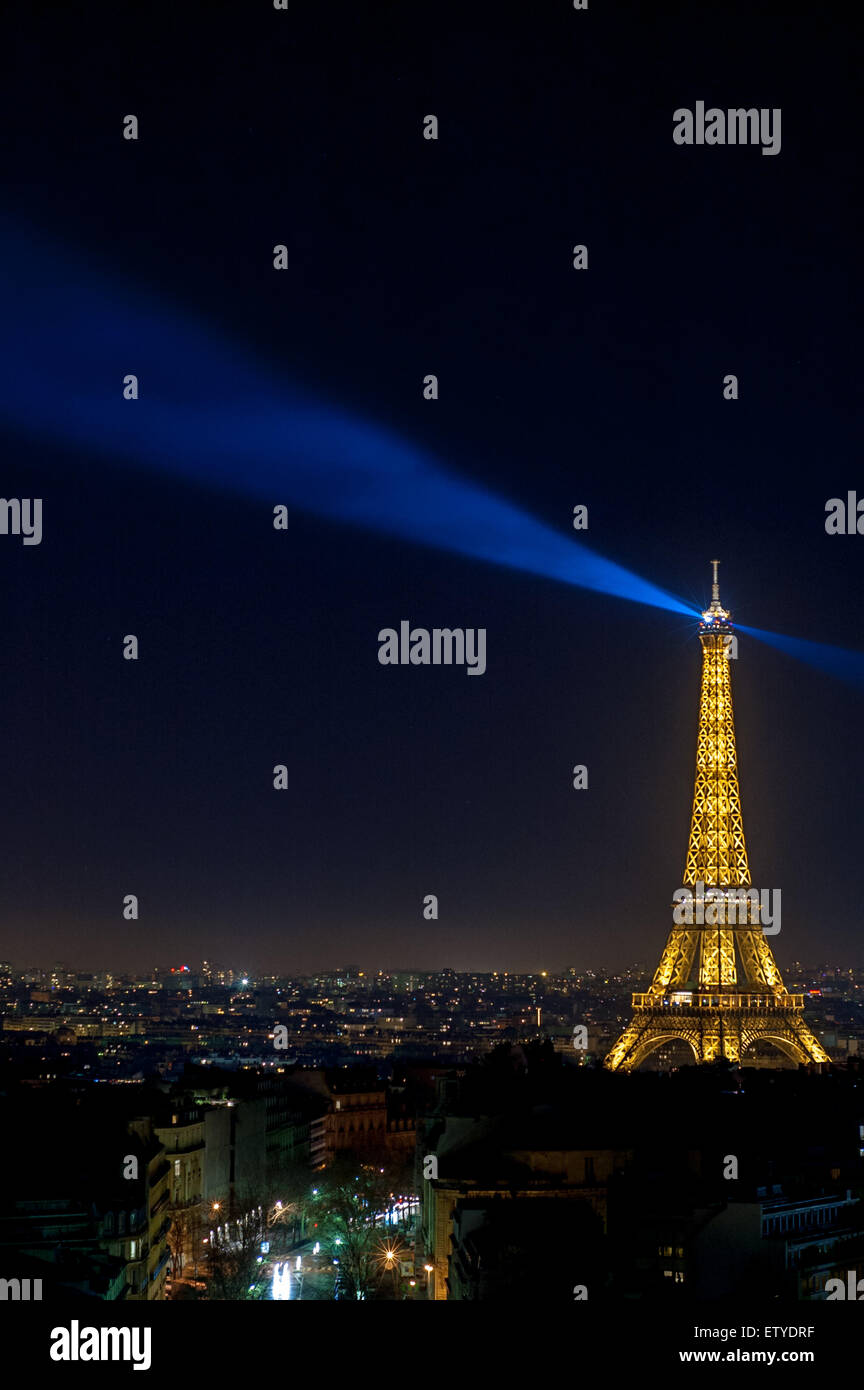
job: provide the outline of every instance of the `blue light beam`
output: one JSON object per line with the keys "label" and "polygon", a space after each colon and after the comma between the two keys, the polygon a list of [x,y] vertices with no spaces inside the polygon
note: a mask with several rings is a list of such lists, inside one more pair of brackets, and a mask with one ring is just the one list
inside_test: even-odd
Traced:
{"label": "blue light beam", "polygon": [[864,653],[858,651],[810,641],[736,624],[736,629],[753,637],[823,672],[852,685],[864,687]]}
{"label": "blue light beam", "polygon": [[[0,417],[10,428],[78,447],[112,460],[132,462],[201,484],[293,506],[318,515],[687,616],[696,616],[697,609],[527,514],[491,492],[446,470],[433,456],[385,427],[316,401],[280,381],[271,367],[178,312],[132,291],[112,289],[100,272],[69,262],[68,255],[0,219],[0,270],[8,367],[0,377]],[[138,378],[140,399],[123,400],[122,382],[129,373]]]}

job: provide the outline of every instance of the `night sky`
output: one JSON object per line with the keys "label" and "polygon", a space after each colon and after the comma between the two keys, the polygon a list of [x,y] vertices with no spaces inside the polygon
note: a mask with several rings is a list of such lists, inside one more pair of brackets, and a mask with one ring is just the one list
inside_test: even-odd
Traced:
{"label": "night sky", "polygon": [[[839,5],[568,4],[291,2],[287,15],[261,0],[225,5],[13,6],[6,21],[2,82],[4,275],[16,279],[16,232],[38,238],[45,287],[75,288],[79,268],[150,303],[170,355],[174,322],[191,322],[296,391],[392,432],[569,539],[574,505],[589,506],[589,547],[689,603],[710,599],[710,558],[721,558],[721,597],[742,624],[861,650],[864,537],[825,534],[825,501],[864,486],[855,417],[860,407],[860,218],[855,186],[860,130],[853,45]],[[659,960],[684,862],[692,798],[701,655],[694,620],[290,507],[288,532],[273,531],[271,499],[255,491],[256,441],[239,452],[231,484],[192,480],[182,467],[183,439],[153,467],[98,446],[100,411],[92,412],[93,448],[47,427],[73,365],[102,359],[98,319],[51,318],[41,298],[23,340],[4,315],[4,372],[33,370],[41,386],[2,413],[2,495],[43,498],[43,543],[0,535],[2,791],[0,795],[0,956],[18,963],[123,970],[212,959],[247,971],[304,972],[354,961],[361,968],[610,969]],[[782,932],[770,942],[782,968],[795,958],[861,966],[861,689],[744,636],[733,674],[745,830],[755,884],[783,890]],[[487,671],[379,665],[377,632],[404,619],[419,627],[486,627]],[[782,149],[675,146],[672,111],[696,104],[782,108]],[[132,326],[98,383],[107,412],[148,410],[148,379]],[[141,400],[117,406],[124,374],[141,370]],[[140,660],[122,660],[124,634],[139,635]],[[122,920],[124,894],[139,895],[140,920]],[[589,246],[589,270],[571,268],[575,243]],[[572,790],[573,764],[589,767],[589,789]],[[422,399],[425,374],[438,374],[440,400]],[[272,269],[274,244],[289,246],[289,270]],[[127,112],[140,119],[138,142],[121,138]],[[725,374],[738,375],[740,400],[723,400]],[[288,765],[288,791],[272,789],[276,763]],[[441,917],[424,921],[423,896],[435,893]],[[421,137],[427,113],[440,121],[437,143]]]}

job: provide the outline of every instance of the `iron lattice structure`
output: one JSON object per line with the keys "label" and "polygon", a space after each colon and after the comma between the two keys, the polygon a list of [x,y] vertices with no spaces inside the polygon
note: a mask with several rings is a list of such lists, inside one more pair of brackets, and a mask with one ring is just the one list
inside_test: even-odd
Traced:
{"label": "iron lattice structure", "polygon": [[649,992],[633,994],[633,1019],[605,1058],[607,1069],[630,1071],[665,1041],[684,1040],[690,1045],[698,1063],[721,1057],[739,1063],[754,1044],[765,1040],[796,1062],[828,1062],[827,1053],[803,1020],[804,997],[787,992],[760,921],[760,897],[752,888],[742,819],[730,673],[733,636],[731,614],[720,605],[715,560],[712,601],[699,626],[703,663],[694,797],[684,881],[695,897],[690,919],[673,925]]}

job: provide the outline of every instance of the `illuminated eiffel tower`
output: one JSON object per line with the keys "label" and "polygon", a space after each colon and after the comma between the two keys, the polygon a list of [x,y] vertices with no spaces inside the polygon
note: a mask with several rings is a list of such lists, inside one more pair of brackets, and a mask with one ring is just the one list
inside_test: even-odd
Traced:
{"label": "illuminated eiffel tower", "polygon": [[734,640],[730,613],[720,605],[716,560],[714,574],[711,603],[699,626],[703,665],[694,800],[684,883],[693,896],[689,908],[680,897],[667,943],[648,993],[633,994],[633,1019],[607,1055],[604,1065],[611,1070],[633,1070],[660,1045],[676,1040],[689,1042],[698,1063],[721,1057],[739,1063],[753,1044],[765,1041],[796,1062],[828,1062],[828,1055],[803,1020],[804,997],[787,992],[762,927],[760,895],[752,888],[741,814],[729,662]]}

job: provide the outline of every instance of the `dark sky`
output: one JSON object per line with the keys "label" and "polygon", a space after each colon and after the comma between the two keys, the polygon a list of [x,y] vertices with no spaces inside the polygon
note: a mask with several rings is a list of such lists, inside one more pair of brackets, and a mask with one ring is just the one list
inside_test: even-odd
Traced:
{"label": "dark sky", "polygon": [[[665,589],[702,604],[710,595],[710,558],[721,557],[721,594],[743,624],[861,649],[864,538],[825,535],[825,500],[864,485],[860,462],[859,142],[854,40],[841,6],[612,4],[373,3],[291,0],[288,14],[240,0],[230,5],[12,6],[1,82],[5,212],[57,241],[53,276],[74,278],[77,260],[221,332],[295,385],[398,432],[566,536],[574,504],[589,505],[589,545]],[[3,436],[2,495],[44,498],[44,541],[36,548],[0,535],[2,790],[0,794],[0,955],[18,962],[123,969],[212,958],[249,970],[302,971],[353,961],[362,966],[531,970],[657,963],[684,861],[692,795],[700,664],[694,625],[678,616],[293,511],[287,536],[276,535],[260,498],[214,490],[41,437],[35,425]],[[754,881],[784,893],[776,956],[861,966],[861,691],[743,637],[733,673],[745,825]],[[406,618],[417,626],[486,627],[488,671],[379,665],[377,631]],[[696,104],[782,108],[782,151],[675,146],[671,113]],[[43,323],[44,412],[79,345]],[[290,271],[271,270],[274,243],[289,245]],[[141,638],[139,662],[121,660],[122,636]],[[571,269],[573,244],[589,245],[589,271]],[[138,143],[121,140],[123,115],[140,118]],[[122,896],[139,895],[141,919],[123,921]],[[438,373],[440,400],[422,401],[425,373]],[[272,790],[273,764],[288,764],[289,791]],[[575,762],[588,764],[589,790],[570,788]],[[740,400],[723,401],[723,376],[738,374]],[[438,894],[440,920],[423,920],[422,899]],[[426,113],[440,120],[437,143],[421,139]]]}

